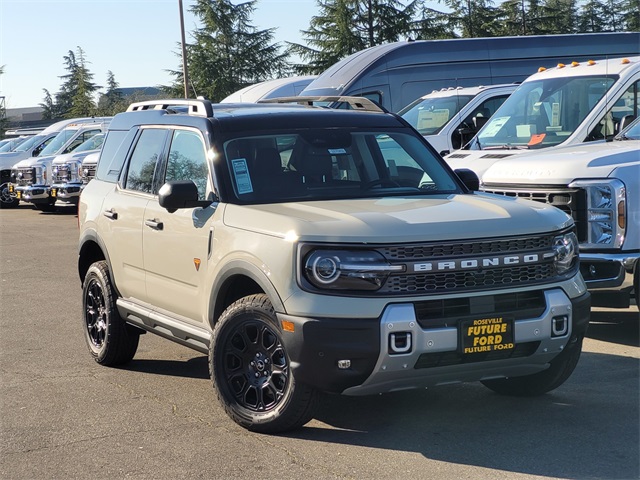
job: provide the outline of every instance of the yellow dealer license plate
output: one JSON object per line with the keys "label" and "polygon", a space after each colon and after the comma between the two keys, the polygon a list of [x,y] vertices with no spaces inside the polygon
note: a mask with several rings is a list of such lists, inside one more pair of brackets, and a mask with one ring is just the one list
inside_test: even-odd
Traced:
{"label": "yellow dealer license plate", "polygon": [[14,186],[10,184],[8,187],[9,191],[9,193],[13,193],[14,191]]}
{"label": "yellow dealer license plate", "polygon": [[52,189],[51,191],[51,195],[52,197],[56,197],[57,195],[57,191],[56,189]]}
{"label": "yellow dealer license plate", "polygon": [[22,192],[21,191],[17,191],[16,194],[17,199],[21,199],[22,195]]}
{"label": "yellow dealer license plate", "polygon": [[461,321],[461,326],[462,346],[464,354],[469,354],[490,352],[502,350],[509,350],[514,348],[513,329],[513,320],[498,316],[493,317],[479,318]]}

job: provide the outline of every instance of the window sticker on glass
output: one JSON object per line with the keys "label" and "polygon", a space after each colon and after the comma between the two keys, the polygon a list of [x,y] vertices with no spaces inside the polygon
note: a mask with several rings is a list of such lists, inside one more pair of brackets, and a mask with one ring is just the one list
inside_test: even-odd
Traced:
{"label": "window sticker on glass", "polygon": [[329,154],[334,155],[343,155],[347,153],[345,149],[343,148],[340,148],[336,149],[328,149]]}
{"label": "window sticker on glass", "polygon": [[500,130],[506,123],[509,119],[509,117],[501,117],[490,120],[490,122],[485,128],[483,135],[485,138],[489,137],[493,137],[497,135]]}
{"label": "window sticker on glass", "polygon": [[253,189],[250,176],[248,170],[247,162],[245,158],[241,158],[237,159],[232,160],[233,171],[236,183],[237,189],[239,194],[243,194],[252,193]]}

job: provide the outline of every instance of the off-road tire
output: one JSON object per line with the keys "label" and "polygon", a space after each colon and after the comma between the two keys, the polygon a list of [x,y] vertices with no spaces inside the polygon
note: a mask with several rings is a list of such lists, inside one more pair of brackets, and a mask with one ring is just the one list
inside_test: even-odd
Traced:
{"label": "off-road tire", "polygon": [[481,381],[488,388],[499,394],[513,396],[538,396],[553,390],[563,384],[570,376],[574,370],[577,364],[581,354],[583,338],[573,337],[563,351],[555,358],[550,362],[550,366],[545,370],[535,374],[523,376]]}
{"label": "off-road tire", "polygon": [[278,433],[298,428],[312,419],[318,404],[318,393],[311,387],[298,383],[294,377],[273,307],[266,295],[258,294],[245,297],[230,305],[223,313],[215,326],[209,352],[209,365],[212,382],[218,398],[228,415],[237,423],[248,430],[264,433]]}
{"label": "off-road tire", "polygon": [[0,208],[2,209],[17,208],[20,202],[17,198],[13,197],[9,194],[8,183],[7,182],[0,184]]}
{"label": "off-road tire", "polygon": [[111,281],[107,264],[104,260],[92,264],[87,271],[83,284],[83,324],[84,336],[91,354],[97,363],[106,366],[117,366],[129,362],[135,355],[139,341],[139,335],[133,327],[128,327],[119,314],[116,307],[116,294]]}

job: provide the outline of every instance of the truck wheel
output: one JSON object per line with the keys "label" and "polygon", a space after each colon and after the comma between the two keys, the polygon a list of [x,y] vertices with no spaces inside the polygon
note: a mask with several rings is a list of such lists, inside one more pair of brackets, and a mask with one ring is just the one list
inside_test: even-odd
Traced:
{"label": "truck wheel", "polygon": [[85,338],[91,354],[97,363],[107,366],[115,366],[127,363],[134,357],[139,341],[139,335],[133,328],[129,328],[119,315],[116,306],[116,295],[110,277],[106,261],[100,261],[92,264],[89,268],[83,283],[83,323]]}
{"label": "truck wheel", "polygon": [[215,326],[209,352],[209,362],[211,377],[219,400],[227,413],[235,422],[251,431],[266,433],[277,433],[301,427],[312,418],[318,403],[318,395],[314,389],[296,382],[272,305],[266,295],[258,294],[242,298],[229,306],[224,312]]}
{"label": "truck wheel", "polygon": [[490,389],[502,395],[519,396],[535,396],[544,394],[558,387],[568,379],[574,370],[578,362],[581,352],[583,339],[574,337],[570,341],[565,350],[550,362],[550,366],[545,370],[535,374],[523,376],[482,381],[483,384]]}
{"label": "truck wheel", "polygon": [[0,208],[4,209],[7,208],[15,208],[19,206],[19,201],[17,198],[13,197],[9,194],[9,187],[8,183],[2,183],[0,186]]}

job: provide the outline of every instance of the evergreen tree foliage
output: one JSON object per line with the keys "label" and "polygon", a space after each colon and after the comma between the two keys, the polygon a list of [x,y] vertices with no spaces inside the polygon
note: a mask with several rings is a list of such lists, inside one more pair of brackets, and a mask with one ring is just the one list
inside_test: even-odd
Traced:
{"label": "evergreen tree foliage", "polygon": [[619,4],[621,12],[623,25],[623,31],[640,31],[640,0],[624,0]]}
{"label": "evergreen tree foliage", "polygon": [[347,56],[367,48],[385,43],[409,39],[446,38],[454,33],[446,27],[445,19],[442,13],[424,6],[424,0],[414,0],[407,2],[396,0],[317,0],[319,14],[311,18],[309,29],[301,31],[307,45],[289,43],[289,52],[301,58],[305,62],[294,66],[299,74],[319,74],[338,61]]}
{"label": "evergreen tree foliage", "polygon": [[97,107],[97,114],[100,116],[111,116],[126,110],[128,102],[125,101],[121,92],[119,89],[119,85],[112,71],[107,71],[107,91],[103,94],[100,95]]}
{"label": "evergreen tree foliage", "polygon": [[582,33],[601,32],[606,31],[606,23],[603,3],[597,0],[589,0],[580,7],[578,15],[578,32]]}
{"label": "evergreen tree foliage", "polygon": [[461,36],[465,38],[484,37],[492,37],[501,35],[501,22],[498,21],[502,14],[500,10],[492,6],[493,2],[490,0],[444,0],[445,5],[452,11],[448,16],[449,25],[452,29],[461,32]]}
{"label": "evergreen tree foliage", "polygon": [[[281,53],[281,45],[273,43],[274,28],[259,30],[252,24],[250,19],[255,9],[256,0],[250,0],[236,5],[229,0],[197,0],[190,10],[203,24],[192,33],[194,42],[187,46],[187,56],[190,88],[194,95],[203,96],[213,101],[218,101],[230,94],[249,85],[269,79],[287,76],[290,72],[286,53]],[[183,74],[181,69],[169,71],[175,78],[174,84],[166,89],[172,94],[179,97],[183,96]]]}
{"label": "evergreen tree foliage", "polygon": [[543,7],[545,14],[545,18],[542,24],[544,34],[567,34],[576,33],[577,29],[577,0],[546,0]]}

